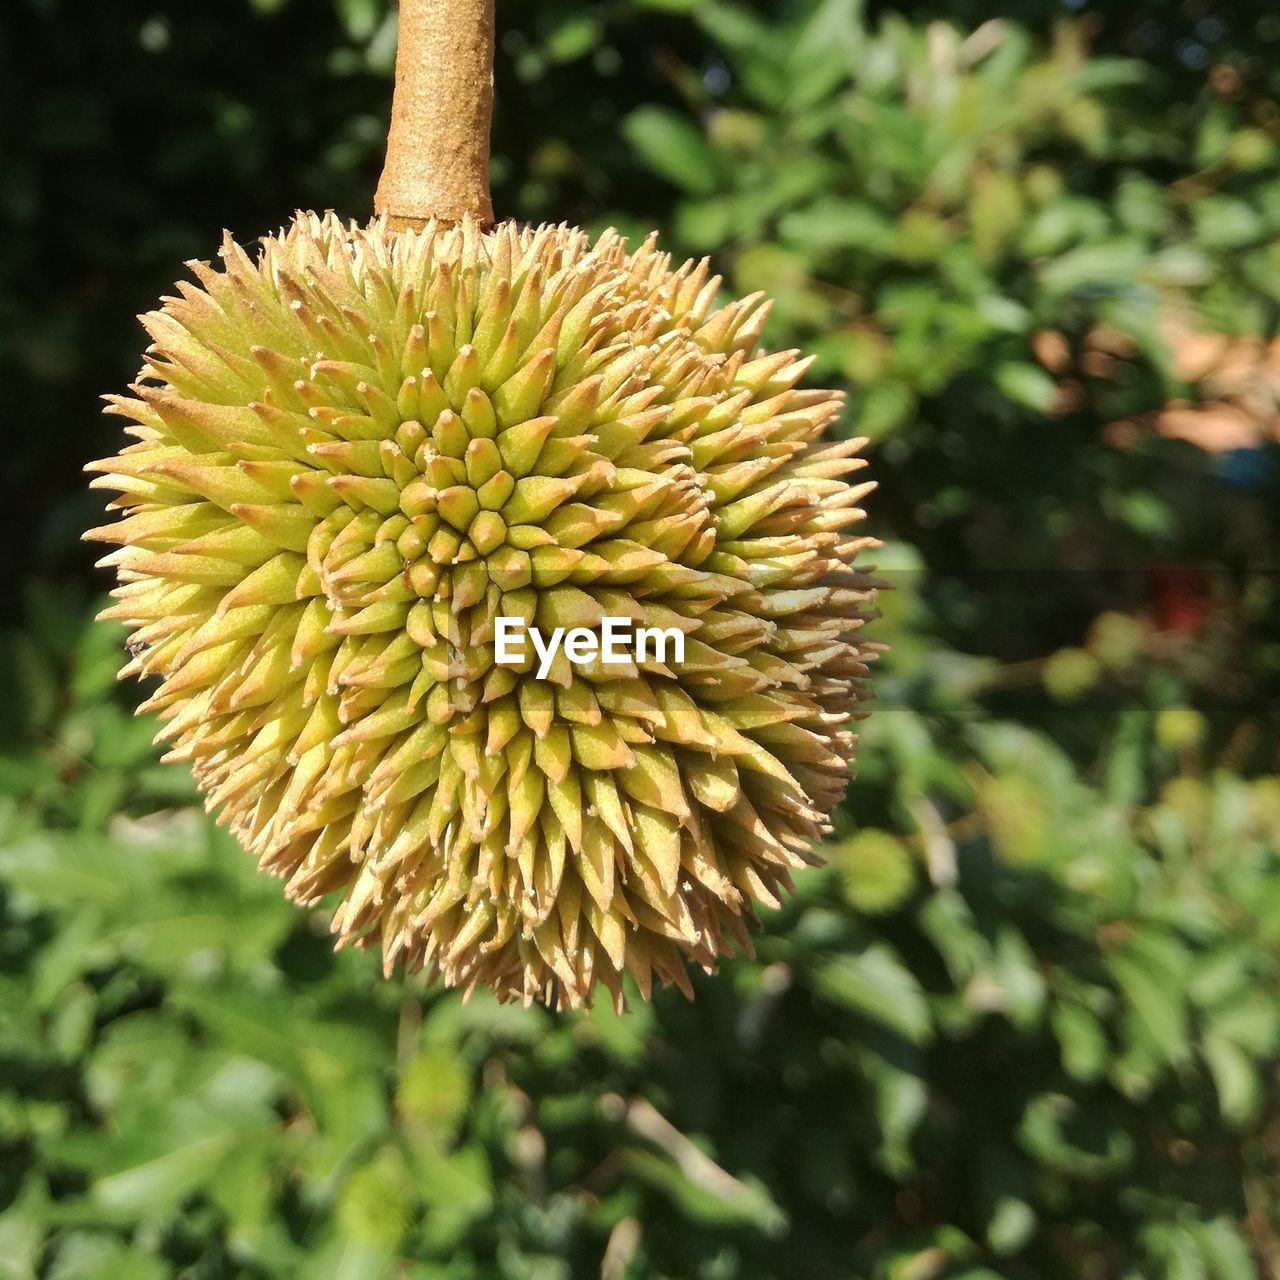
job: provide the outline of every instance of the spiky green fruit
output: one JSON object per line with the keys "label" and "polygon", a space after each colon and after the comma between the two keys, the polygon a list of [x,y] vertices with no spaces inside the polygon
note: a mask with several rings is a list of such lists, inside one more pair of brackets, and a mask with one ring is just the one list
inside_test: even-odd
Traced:
{"label": "spiky green fruit", "polygon": [[[757,348],[767,308],[756,296],[713,311],[718,284],[702,262],[673,269],[651,241],[630,255],[613,232],[596,242],[568,227],[434,227],[403,233],[304,214],[252,259],[227,238],[221,271],[192,262],[195,279],[143,320],[154,342],[132,396],[109,398],[137,441],[93,468],[126,517],[87,536],[121,545],[105,559],[120,575],[111,616],[133,629],[127,673],[161,678],[145,708],[159,713],[172,759],[189,761],[210,805],[302,904],[341,891],[333,926],[341,941],[380,946],[386,966],[426,967],[452,985],[575,1006],[601,982],[619,1004],[624,972],[647,998],[654,974],[687,990],[686,957],[708,968],[735,943],[748,950],[753,901],[776,904],[844,792],[870,648],[859,640],[875,585],[855,564],[861,487],[848,483],[861,442],[820,443],[841,402],[833,393],[796,389],[808,362]],[[540,626],[596,626],[608,615],[686,634],[684,663],[572,664],[561,654],[543,681],[530,666],[495,662],[495,619],[506,616]]]}

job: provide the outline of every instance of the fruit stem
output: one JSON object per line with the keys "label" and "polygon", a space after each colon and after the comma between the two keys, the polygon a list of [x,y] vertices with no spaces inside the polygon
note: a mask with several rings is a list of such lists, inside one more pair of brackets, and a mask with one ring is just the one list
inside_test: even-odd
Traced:
{"label": "fruit stem", "polygon": [[494,0],[400,0],[399,35],[392,113],[385,165],[374,200],[375,213],[385,214],[392,229],[420,228],[432,217],[444,222],[459,222],[469,215],[486,227],[494,223],[488,174],[493,95]]}

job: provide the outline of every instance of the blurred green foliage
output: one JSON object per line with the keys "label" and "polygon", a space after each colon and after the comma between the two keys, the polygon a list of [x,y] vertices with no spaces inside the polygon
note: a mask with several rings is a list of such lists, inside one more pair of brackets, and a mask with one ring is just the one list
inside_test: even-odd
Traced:
{"label": "blurred green foliage", "polygon": [[[894,7],[843,0],[501,0],[494,184],[502,213],[650,231],[676,253],[710,253],[736,293],[766,288],[777,300],[769,341],[813,350],[816,376],[849,389],[848,430],[871,436],[886,642],[858,775],[822,868],[800,877],[798,899],[766,919],[756,956],[626,1014],[549,1015],[379,977],[373,957],[330,951],[324,917],[300,914],[201,813],[184,770],[161,762],[114,680],[122,637],[87,621],[96,589],[74,537],[97,513],[76,469],[111,446],[93,398],[134,374],[141,337],[129,317],[168,288],[182,258],[209,255],[224,224],[246,242],[306,205],[366,214],[385,133],[395,21],[384,0],[10,0],[0,21],[0,382],[6,394],[6,627],[0,647],[0,1277],[75,1280],[228,1277],[681,1280],[1235,1280],[1280,1275],[1280,501],[1269,374],[1243,393],[1178,355],[1177,325],[1255,345],[1275,338],[1280,307],[1280,22],[1267,4],[1152,3],[1127,13],[1029,0],[991,16],[973,0]],[[1169,401],[1211,412],[1227,398],[1258,427],[1256,447],[1209,452],[1154,428]]]}

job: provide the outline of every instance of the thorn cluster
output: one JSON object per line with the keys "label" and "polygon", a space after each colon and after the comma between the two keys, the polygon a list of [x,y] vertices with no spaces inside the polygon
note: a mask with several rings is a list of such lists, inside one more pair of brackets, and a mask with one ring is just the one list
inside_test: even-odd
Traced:
{"label": "thorn cluster", "polygon": [[[648,998],[654,976],[689,990],[685,959],[708,968],[735,944],[748,950],[752,901],[777,905],[845,790],[871,646],[859,642],[876,585],[853,561],[873,540],[853,535],[866,485],[849,484],[862,441],[820,442],[841,405],[833,393],[796,389],[808,362],[757,346],[768,307],[756,296],[714,310],[719,283],[702,263],[673,268],[651,241],[631,254],[614,232],[596,241],[569,227],[436,227],[398,233],[302,213],[252,259],[227,237],[220,271],[204,263],[144,323],[153,341],[131,395],[108,398],[136,441],[92,468],[125,516],[86,536],[115,544],[116,602],[106,613],[133,629],[127,674],[160,678],[144,708],[159,712],[170,758],[189,762],[209,804],[302,904],[339,891],[333,926],[341,941],[380,946],[386,966],[425,967],[451,985],[576,1007],[601,983],[620,1005],[625,972]],[[544,682],[525,664],[495,663],[494,620],[503,615],[543,628],[595,626],[607,615],[686,634],[684,662],[571,665],[562,653]]]}

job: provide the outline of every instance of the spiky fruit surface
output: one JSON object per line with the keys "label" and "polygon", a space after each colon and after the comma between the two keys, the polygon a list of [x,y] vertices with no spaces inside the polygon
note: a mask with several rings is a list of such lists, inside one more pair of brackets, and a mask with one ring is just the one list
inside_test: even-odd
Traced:
{"label": "spiky fruit surface", "polygon": [[[601,982],[619,1003],[626,971],[647,998],[654,976],[688,989],[685,958],[707,967],[735,943],[748,949],[753,900],[775,904],[844,792],[869,649],[859,641],[874,585],[855,565],[860,488],[848,483],[860,442],[819,443],[840,405],[832,393],[796,389],[807,362],[757,350],[766,309],[757,297],[712,311],[718,282],[695,263],[676,269],[649,243],[630,255],[613,233],[595,242],[567,227],[434,228],[401,234],[304,214],[252,259],[227,239],[222,270],[190,263],[197,281],[143,320],[154,342],[132,396],[110,398],[137,441],[95,468],[126,517],[88,536],[118,544],[115,617],[133,629],[128,673],[162,678],[145,707],[160,713],[173,758],[189,761],[209,804],[301,903],[340,889],[334,932],[464,987],[576,1006]],[[494,620],[505,615],[546,630],[620,617],[686,634],[684,663],[570,664],[562,652],[547,678],[495,661]]]}

